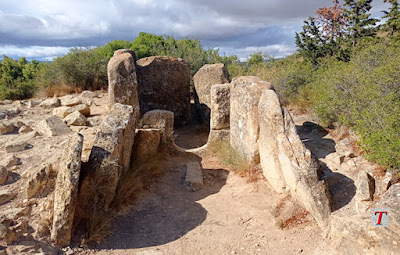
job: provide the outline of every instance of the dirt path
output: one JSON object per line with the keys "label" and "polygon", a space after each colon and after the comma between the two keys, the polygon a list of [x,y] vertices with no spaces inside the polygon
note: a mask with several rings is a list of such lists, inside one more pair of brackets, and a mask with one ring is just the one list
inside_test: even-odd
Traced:
{"label": "dirt path", "polygon": [[[166,172],[149,190],[143,193],[136,206],[126,214],[118,218],[114,224],[114,231],[103,244],[85,251],[86,254],[126,254],[149,255],[199,254],[334,254],[334,249],[327,237],[327,231],[319,229],[312,217],[305,213],[288,197],[275,193],[264,178],[250,184],[247,179],[225,169],[213,155],[207,155],[202,158],[188,154],[176,158],[173,165]],[[323,161],[323,165],[328,172],[326,161],[329,155],[335,152],[335,141],[328,135],[299,128],[300,135],[306,144]],[[184,188],[185,164],[195,159],[202,161],[204,180],[204,187],[194,193]],[[354,189],[349,194],[345,192],[336,192],[333,196],[333,211],[350,207]],[[193,147],[200,145],[204,135],[193,139],[189,129],[179,133],[180,143]],[[336,172],[338,186],[332,186],[333,190],[347,179],[353,188],[353,180]],[[306,115],[294,118],[297,125],[309,120]]]}

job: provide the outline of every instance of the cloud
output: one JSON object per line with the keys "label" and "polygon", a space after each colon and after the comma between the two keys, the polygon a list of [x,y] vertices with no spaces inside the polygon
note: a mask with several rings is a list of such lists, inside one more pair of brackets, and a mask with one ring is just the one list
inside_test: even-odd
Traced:
{"label": "cloud", "polygon": [[70,47],[49,47],[33,46],[20,48],[20,47],[10,45],[8,46],[0,46],[0,58],[1,60],[3,55],[4,55],[16,57],[16,58],[25,57],[29,60],[34,59],[42,61],[50,61],[54,59],[55,57],[66,54],[68,52],[69,48]]}
{"label": "cloud", "polygon": [[[301,30],[302,22],[309,16],[314,14],[317,8],[333,4],[331,0],[304,0],[300,1],[292,0],[229,0],[199,0],[195,1],[179,0],[60,0],[30,0],[8,1],[0,0],[0,45],[6,55],[21,54],[26,48],[26,55],[31,54],[39,49],[47,49],[54,48],[55,52],[62,48],[81,46],[101,45],[113,40],[132,40],[142,31],[157,34],[173,35],[177,38],[187,37],[200,39],[204,46],[217,47],[233,53],[243,54],[251,49],[274,47],[278,45],[294,48],[294,32]],[[385,5],[379,1],[374,1],[373,15],[377,17],[381,16],[381,10]],[[275,51],[278,55],[283,52]]]}

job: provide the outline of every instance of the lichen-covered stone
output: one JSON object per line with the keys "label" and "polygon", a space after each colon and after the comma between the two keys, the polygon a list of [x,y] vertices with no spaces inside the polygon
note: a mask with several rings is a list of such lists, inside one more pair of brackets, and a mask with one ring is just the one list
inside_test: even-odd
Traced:
{"label": "lichen-covered stone", "polygon": [[169,111],[163,110],[153,110],[148,112],[146,112],[141,121],[141,126],[144,127],[159,129],[161,130],[162,137],[161,138],[163,143],[168,145],[173,143],[173,139],[174,117],[174,113]]}
{"label": "lichen-covered stone", "polygon": [[71,131],[68,127],[59,117],[55,116],[51,116],[42,121],[38,123],[37,128],[38,132],[46,136],[59,136],[69,134],[71,133]]}
{"label": "lichen-covered stone", "polygon": [[230,84],[220,84],[216,85],[212,85],[211,89],[210,105],[211,111],[211,129],[214,130],[229,129],[230,125]]}

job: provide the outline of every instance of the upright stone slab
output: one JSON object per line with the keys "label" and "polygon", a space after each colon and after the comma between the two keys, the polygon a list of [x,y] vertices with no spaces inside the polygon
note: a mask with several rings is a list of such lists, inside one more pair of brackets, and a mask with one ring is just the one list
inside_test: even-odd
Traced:
{"label": "upright stone slab", "polygon": [[109,61],[107,70],[108,74],[108,81],[109,85],[108,89],[109,99],[109,104],[110,108],[117,103],[129,105],[134,107],[137,115],[139,112],[138,83],[137,81],[136,66],[135,60],[132,54],[128,52],[124,52],[124,53],[113,56]]}
{"label": "upright stone slab", "polygon": [[277,135],[284,132],[282,109],[277,94],[272,90],[265,90],[262,95],[259,102],[259,113],[260,111],[259,119],[260,131],[259,144],[260,160],[263,174],[270,184],[277,192],[285,192],[286,184],[279,159],[279,148],[277,142]]}
{"label": "upright stone slab", "polygon": [[119,104],[114,104],[109,114],[103,121],[96,136],[89,159],[82,169],[83,179],[81,187],[80,197],[85,201],[91,197],[98,197],[98,206],[107,209],[115,195],[115,193],[119,179],[123,171],[129,170],[132,149],[134,141],[135,129],[136,124],[135,117],[135,110],[132,106]]}
{"label": "upright stone slab", "polygon": [[148,112],[143,116],[143,117],[141,121],[141,126],[144,128],[151,128],[160,129],[162,137],[161,138],[163,143],[167,145],[169,145],[173,144],[173,140],[174,140],[173,136],[174,118],[174,113],[169,111],[161,110],[153,110]]}
{"label": "upright stone slab", "polygon": [[161,138],[161,130],[159,129],[136,129],[135,141],[134,144],[132,156],[132,159],[136,161],[141,161],[146,160],[153,156],[157,153],[160,144]]}
{"label": "upright stone slab", "polygon": [[116,56],[122,54],[127,53],[131,54],[136,64],[137,56],[136,58],[136,54],[133,50],[127,49],[118,49],[120,50],[116,50],[113,55],[114,56]]}
{"label": "upright stone slab", "polygon": [[174,116],[176,125],[185,125],[191,120],[190,95],[190,68],[188,63],[182,59],[169,57],[156,56],[140,59],[137,62],[137,69],[139,88],[139,92],[140,110],[142,115],[149,111],[157,109],[166,110],[173,112],[175,117]]}
{"label": "upright stone slab", "polygon": [[231,83],[230,112],[230,144],[242,157],[251,162],[256,163],[260,162],[258,143],[259,133],[258,104],[262,93],[265,90],[269,90],[273,88],[271,84],[257,77],[251,76],[246,76],[233,79]]}
{"label": "upright stone slab", "polygon": [[213,85],[217,84],[221,84],[230,83],[229,74],[225,66],[221,62],[216,64],[207,64],[200,68],[194,76],[193,78],[196,91],[199,98],[200,104],[204,104],[211,108],[211,89]]}
{"label": "upright stone slab", "polygon": [[211,86],[211,90],[210,104],[211,108],[211,130],[218,130],[229,129],[230,125],[230,84],[219,84]]}
{"label": "upright stone slab", "polygon": [[56,182],[54,200],[53,226],[51,232],[51,237],[52,241],[61,246],[67,246],[70,244],[72,231],[72,227],[77,200],[78,188],[81,166],[81,156],[83,145],[83,136],[75,133],[71,135],[62,155]]}

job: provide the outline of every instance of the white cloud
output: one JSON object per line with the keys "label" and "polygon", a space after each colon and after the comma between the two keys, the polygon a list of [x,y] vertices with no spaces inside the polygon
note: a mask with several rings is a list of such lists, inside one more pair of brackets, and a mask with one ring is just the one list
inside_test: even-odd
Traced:
{"label": "white cloud", "polygon": [[3,55],[12,56],[15,58],[25,57],[28,59],[52,60],[56,57],[66,54],[70,48],[66,47],[46,47],[36,46],[24,47],[22,48],[11,45],[6,45],[8,46],[0,46],[0,51],[1,59]]}

